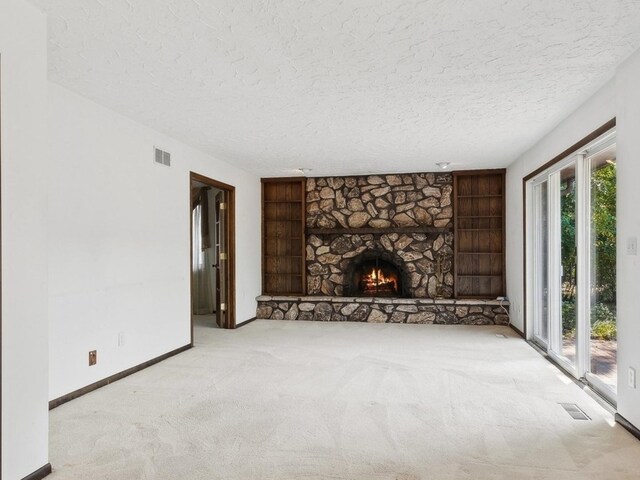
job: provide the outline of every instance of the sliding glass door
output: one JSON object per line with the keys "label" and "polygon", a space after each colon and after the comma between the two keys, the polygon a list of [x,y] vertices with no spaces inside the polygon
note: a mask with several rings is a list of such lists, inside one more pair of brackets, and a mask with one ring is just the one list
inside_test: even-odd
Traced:
{"label": "sliding glass door", "polygon": [[568,372],[588,382],[610,400],[615,401],[616,385],[616,340],[615,269],[616,255],[615,134],[611,132],[600,138],[583,150],[568,157],[527,183],[527,210],[530,217],[527,228],[529,266],[527,294],[531,307],[532,340],[547,351],[550,356]]}
{"label": "sliding glass door", "polygon": [[538,226],[533,233],[534,247],[534,263],[533,275],[536,297],[533,303],[534,319],[533,340],[542,347],[547,348],[549,340],[549,305],[548,244],[549,240],[548,229],[548,181],[545,177],[541,182],[533,185],[533,207],[534,217],[537,221]]}

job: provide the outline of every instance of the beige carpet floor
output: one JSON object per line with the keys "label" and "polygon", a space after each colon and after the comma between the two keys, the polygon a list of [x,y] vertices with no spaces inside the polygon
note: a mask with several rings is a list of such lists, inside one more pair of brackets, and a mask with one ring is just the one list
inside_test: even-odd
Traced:
{"label": "beige carpet floor", "polygon": [[[380,479],[407,480],[490,479],[637,480],[640,476],[640,443],[614,422],[611,415],[506,327],[479,327],[389,324],[327,323],[258,320],[233,332],[198,326],[193,349],[51,411],[51,480],[124,479],[208,480],[217,479]],[[573,420],[558,403],[576,403],[593,419],[588,421]]]}

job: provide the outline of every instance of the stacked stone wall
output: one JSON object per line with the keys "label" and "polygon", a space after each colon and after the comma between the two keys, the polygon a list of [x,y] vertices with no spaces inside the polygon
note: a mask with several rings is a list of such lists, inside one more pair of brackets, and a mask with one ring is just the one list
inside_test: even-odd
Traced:
{"label": "stacked stone wall", "polygon": [[[315,233],[306,236],[307,291],[308,295],[343,295],[346,281],[345,273],[351,261],[363,252],[375,250],[393,253],[403,260],[407,276],[409,296],[417,298],[452,297],[454,278],[452,272],[453,236],[451,232],[453,216],[452,197],[452,175],[448,173],[416,173],[397,175],[375,175],[355,177],[328,177],[307,179],[306,226]],[[436,274],[438,258],[442,268],[441,287]],[[356,229],[367,229],[367,234],[355,233]],[[346,231],[336,234],[336,229]],[[399,228],[400,234],[392,231]],[[322,233],[323,229],[333,233]]]}
{"label": "stacked stone wall", "polygon": [[[402,234],[394,233],[384,234],[364,234],[310,235],[307,239],[307,282],[309,295],[342,295],[347,281],[344,273],[353,259],[364,252],[374,250],[392,252],[403,261],[407,276],[409,296],[417,298],[434,298],[439,295],[446,299],[453,296],[452,249],[453,237],[451,233],[430,234],[416,233]],[[438,293],[436,269],[438,255],[443,255],[441,264],[443,273],[442,286]]]}
{"label": "stacked stone wall", "polygon": [[509,325],[508,304],[497,301],[465,300],[396,299],[333,297],[282,297],[260,296],[258,300],[257,318],[264,319],[316,321],[350,321],[376,323],[392,323],[494,325]]}
{"label": "stacked stone wall", "polygon": [[415,173],[400,175],[377,175],[354,177],[332,177],[308,178],[306,186],[307,194],[306,199],[307,211],[306,222],[308,228],[379,228],[424,226],[441,227],[452,227],[453,210],[452,205],[452,175],[448,173]]}

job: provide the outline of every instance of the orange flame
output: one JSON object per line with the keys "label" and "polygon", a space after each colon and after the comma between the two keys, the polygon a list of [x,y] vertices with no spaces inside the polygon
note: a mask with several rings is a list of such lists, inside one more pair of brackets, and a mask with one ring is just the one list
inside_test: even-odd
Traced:
{"label": "orange flame", "polygon": [[381,289],[386,290],[391,290],[395,291],[397,279],[393,275],[389,276],[385,276],[381,269],[373,268],[371,273],[363,275],[362,279],[364,286],[364,291],[371,290],[377,290]]}

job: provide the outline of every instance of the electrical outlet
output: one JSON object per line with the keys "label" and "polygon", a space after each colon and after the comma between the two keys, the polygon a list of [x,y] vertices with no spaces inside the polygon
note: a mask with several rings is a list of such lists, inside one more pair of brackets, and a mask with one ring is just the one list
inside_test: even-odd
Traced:
{"label": "electrical outlet", "polygon": [[627,255],[637,255],[637,238],[635,237],[629,237],[627,240]]}
{"label": "electrical outlet", "polygon": [[636,371],[633,367],[629,367],[628,372],[628,384],[629,388],[635,389],[636,387]]}
{"label": "electrical outlet", "polygon": [[95,350],[93,350],[89,352],[89,366],[91,366],[96,365],[97,361],[97,351]]}
{"label": "electrical outlet", "polygon": [[125,336],[124,332],[119,332],[118,335],[118,347],[123,347],[125,344]]}

